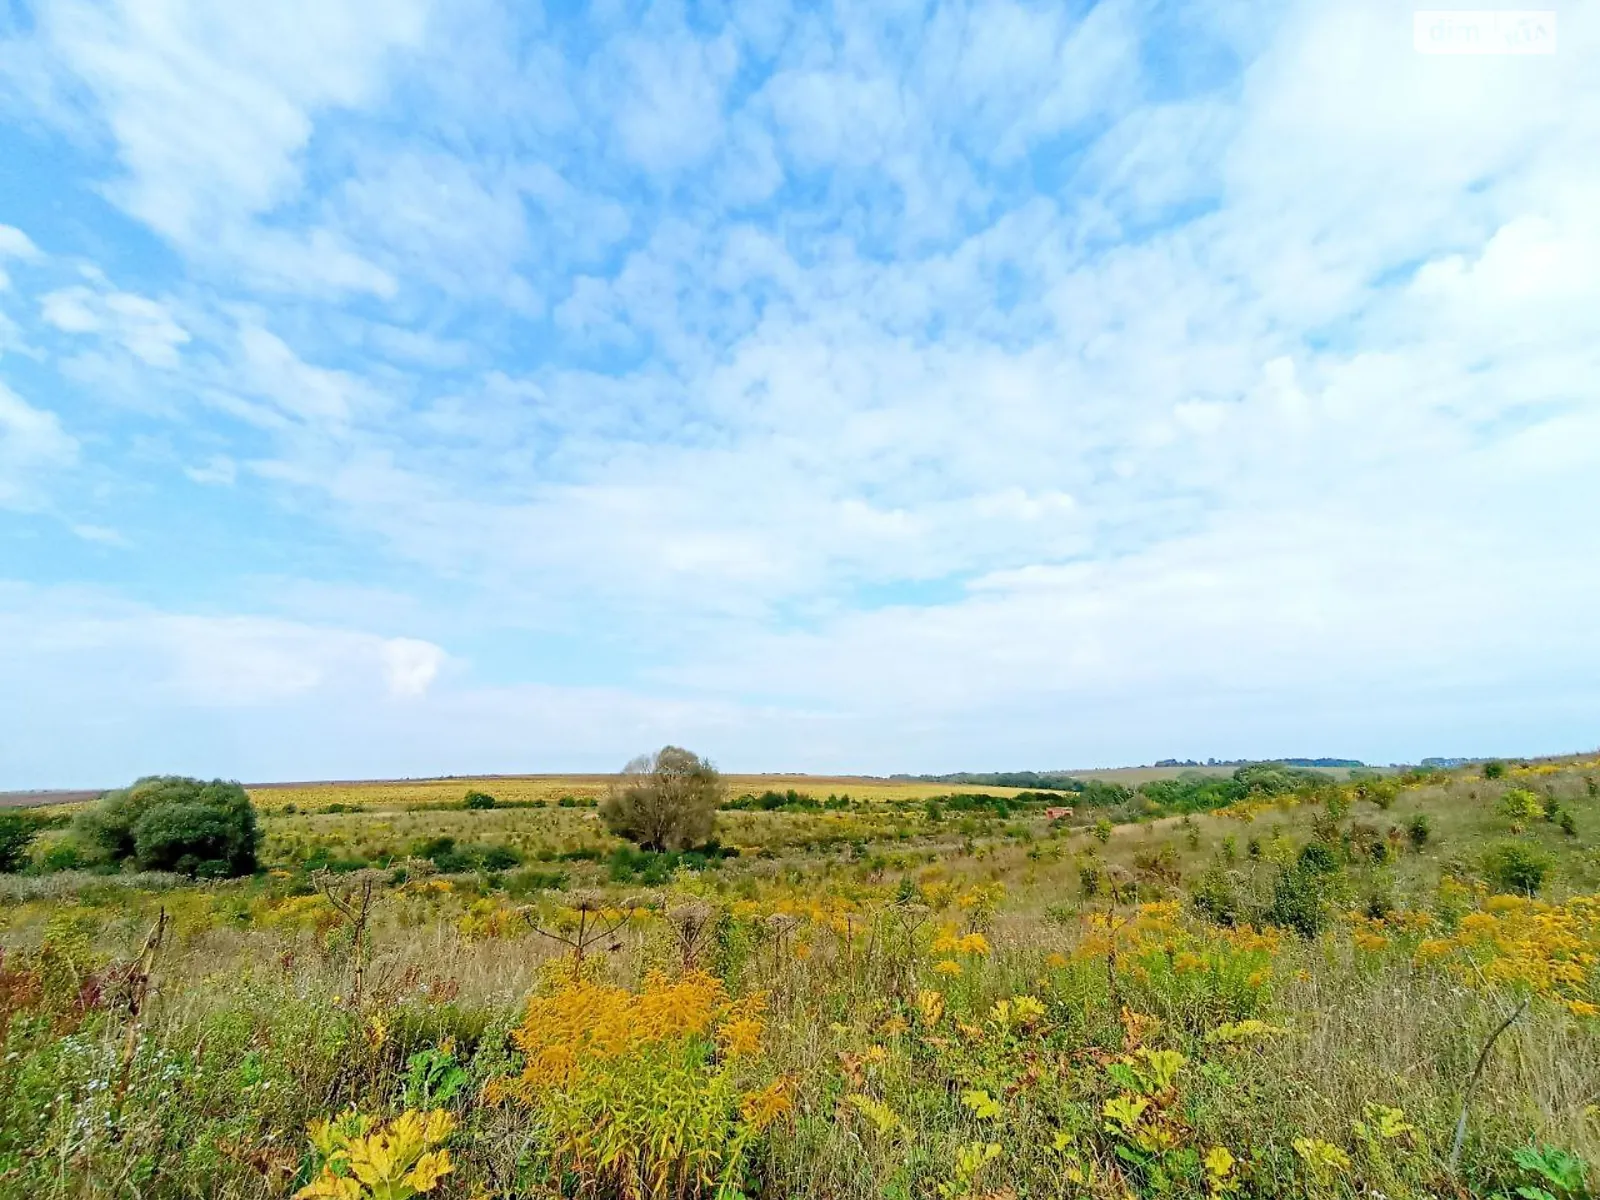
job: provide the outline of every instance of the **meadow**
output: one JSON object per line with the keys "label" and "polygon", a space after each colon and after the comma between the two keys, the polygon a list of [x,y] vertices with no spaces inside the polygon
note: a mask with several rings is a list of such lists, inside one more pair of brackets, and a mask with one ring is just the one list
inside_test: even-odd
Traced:
{"label": "meadow", "polygon": [[972,785],[764,776],[732,778],[712,841],[684,853],[645,852],[610,834],[595,813],[605,777],[454,780],[257,788],[263,869],[223,882],[79,868],[62,807],[50,807],[27,868],[0,881],[0,1197],[826,1197],[855,1198],[1496,1196],[1562,1199],[1594,1195],[1600,1152],[1600,761],[1591,757],[1378,776],[1272,770],[1108,777],[1070,795]]}

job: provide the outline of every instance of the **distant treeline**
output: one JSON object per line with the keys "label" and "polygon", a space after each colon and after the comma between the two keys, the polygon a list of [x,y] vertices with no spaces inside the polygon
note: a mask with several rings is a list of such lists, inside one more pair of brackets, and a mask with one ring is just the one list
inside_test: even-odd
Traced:
{"label": "distant treeline", "polygon": [[[927,804],[958,812],[987,809],[1006,816],[1013,810],[1054,804],[1069,799],[1080,820],[1092,813],[1103,814],[1118,820],[1136,820],[1160,815],[1204,812],[1245,800],[1295,794],[1313,796],[1355,785],[1370,790],[1396,790],[1411,777],[1382,781],[1374,772],[1353,772],[1354,784],[1342,784],[1333,777],[1313,769],[1275,762],[1245,764],[1226,774],[1192,772],[1175,778],[1146,780],[1133,786],[1103,779],[1081,780],[1065,775],[1034,774],[1035,789],[1007,798],[970,794],[929,798]],[[978,777],[983,781],[1028,779],[1028,773],[1005,773]],[[1039,786],[1040,780],[1051,780],[1051,785]]]}
{"label": "distant treeline", "polygon": [[1062,772],[1013,771],[984,773],[964,772],[941,775],[914,775],[902,774],[890,776],[892,780],[901,781],[972,785],[1042,790],[1081,792],[1087,787],[1085,781]]}
{"label": "distant treeline", "polygon": [[1319,758],[1291,758],[1271,760],[1224,760],[1209,759],[1204,763],[1194,760],[1163,759],[1156,762],[1153,766],[1162,768],[1179,767],[1224,767],[1248,765],[1258,765],[1262,762],[1286,766],[1312,768],[1357,768],[1366,766],[1361,760],[1323,757]]}
{"label": "distant treeline", "polygon": [[[961,772],[939,775],[922,775],[900,774],[889,776],[892,780],[1062,791],[1080,793],[1091,789],[1092,784],[1103,782],[1099,780],[1086,781],[1065,772],[1008,771],[1004,772]],[[1360,760],[1337,758],[1292,758],[1272,761],[1207,761],[1166,759],[1156,763],[1155,767],[1227,768],[1283,767],[1298,768],[1361,768],[1366,765]]]}

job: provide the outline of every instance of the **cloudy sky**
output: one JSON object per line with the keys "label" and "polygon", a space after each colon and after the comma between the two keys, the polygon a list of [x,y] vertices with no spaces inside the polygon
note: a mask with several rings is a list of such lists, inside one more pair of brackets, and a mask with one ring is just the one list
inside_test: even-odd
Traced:
{"label": "cloudy sky", "polygon": [[102,785],[158,769],[259,779],[610,768],[669,739],[737,770],[903,771],[1103,765],[1176,757],[1537,753],[1600,744],[1600,4],[1563,7],[1553,57],[1437,57],[1414,52],[1411,7],[1391,2],[1015,3],[537,5],[506,0],[0,0],[0,787]]}

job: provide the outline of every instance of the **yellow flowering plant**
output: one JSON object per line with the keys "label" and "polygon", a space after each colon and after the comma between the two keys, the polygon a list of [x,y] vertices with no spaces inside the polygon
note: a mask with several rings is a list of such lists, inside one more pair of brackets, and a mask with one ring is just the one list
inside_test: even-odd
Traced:
{"label": "yellow flowering plant", "polygon": [[582,979],[571,980],[529,1001],[524,1021],[511,1038],[525,1060],[520,1076],[490,1084],[488,1099],[512,1101],[530,1114],[551,1179],[574,1178],[583,1189],[638,1200],[659,1195],[694,1196],[737,1185],[749,1142],[792,1109],[792,1085],[781,1079],[749,1091],[759,1066],[763,1000],[758,994],[734,1001],[718,978],[691,970],[674,980],[653,972],[639,992]]}
{"label": "yellow flowering plant", "polygon": [[319,1169],[311,1182],[295,1193],[295,1200],[407,1200],[433,1191],[453,1168],[448,1150],[440,1148],[456,1127],[456,1117],[444,1109],[424,1112],[410,1110],[384,1125],[370,1117],[352,1112],[333,1119],[312,1122],[308,1133],[319,1160]]}

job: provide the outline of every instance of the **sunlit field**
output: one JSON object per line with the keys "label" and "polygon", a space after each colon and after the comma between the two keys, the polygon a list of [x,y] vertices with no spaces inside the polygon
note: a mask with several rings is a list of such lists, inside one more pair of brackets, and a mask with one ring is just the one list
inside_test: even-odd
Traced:
{"label": "sunlit field", "polygon": [[1346,778],[1348,772],[1173,773],[1078,793],[771,776],[732,778],[711,840],[681,853],[640,851],[599,820],[600,776],[258,788],[263,868],[252,878],[213,882],[73,867],[67,809],[48,808],[24,869],[0,878],[0,1196],[916,1197],[1590,1196],[1600,1139],[1600,760]]}
{"label": "sunlit field", "polygon": [[[466,790],[483,790],[510,804],[557,803],[563,799],[598,800],[614,777],[607,775],[554,775],[344,783],[312,783],[250,788],[253,801],[264,810],[280,809],[292,804],[302,809],[341,804],[368,809],[386,809],[458,804]],[[729,790],[734,794],[795,789],[817,795],[842,794],[864,801],[918,799],[952,790],[949,784],[901,782],[855,777],[828,777],[797,775],[726,776]],[[1019,788],[985,788],[998,794],[1014,794]]]}

